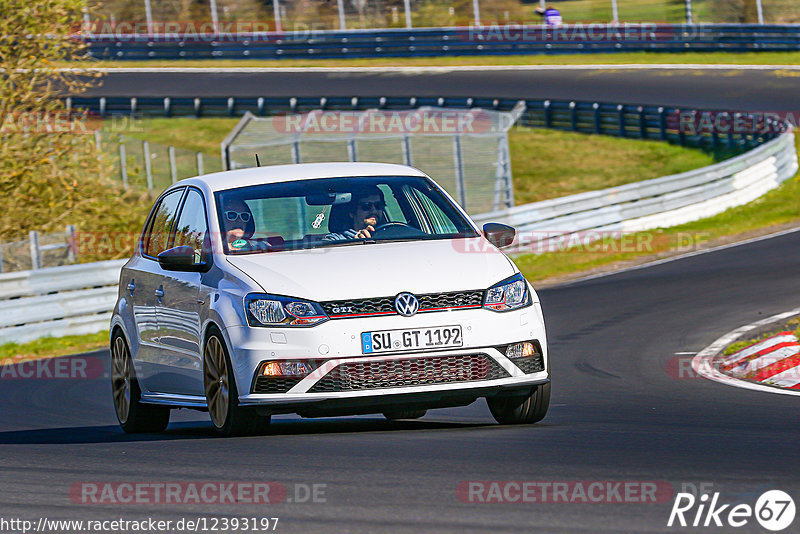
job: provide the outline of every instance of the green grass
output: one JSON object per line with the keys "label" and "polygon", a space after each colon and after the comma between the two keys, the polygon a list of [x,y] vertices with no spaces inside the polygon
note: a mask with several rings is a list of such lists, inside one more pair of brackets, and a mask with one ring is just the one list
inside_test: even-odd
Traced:
{"label": "green grass", "polygon": [[272,68],[295,67],[386,67],[405,66],[412,67],[433,66],[576,65],[657,64],[701,64],[716,65],[720,64],[743,65],[800,65],[800,52],[749,52],[743,53],[709,52],[660,53],[654,52],[626,52],[610,54],[578,54],[494,56],[467,56],[424,58],[371,58],[349,59],[294,59],[272,60],[261,59],[235,60],[231,59],[225,60],[213,59],[205,60],[101,61],[64,63],[68,67],[91,67],[114,68],[128,67],[147,68],[170,67],[206,67],[211,68],[240,67],[267,67]]}
{"label": "green grass", "polygon": [[514,128],[509,133],[509,139],[516,205],[585,192],[682,172],[713,164],[714,160],[712,156],[699,150],[686,148],[657,141],[644,141],[558,131],[521,128]]}
{"label": "green grass", "polygon": [[514,260],[530,281],[540,281],[600,268],[611,268],[628,262],[695,250],[724,240],[731,241],[750,236],[754,233],[766,233],[769,229],[800,222],[800,174],[751,203],[730,209],[718,215],[683,225],[633,234],[621,240],[606,239],[599,251],[588,248],[575,247],[562,251],[520,255]]}
{"label": "green grass", "polygon": [[196,152],[202,152],[211,156],[220,157],[220,143],[240,120],[239,118],[182,118],[152,118],[133,120],[126,119],[124,122],[119,119],[108,120],[104,126],[104,130],[123,134],[128,137],[144,140],[155,143],[183,148]]}
{"label": "green grass", "polygon": [[105,331],[94,334],[65,336],[60,338],[48,337],[25,343],[8,343],[0,345],[0,364],[17,362],[23,360],[39,359],[86,352],[108,347],[109,331]]}

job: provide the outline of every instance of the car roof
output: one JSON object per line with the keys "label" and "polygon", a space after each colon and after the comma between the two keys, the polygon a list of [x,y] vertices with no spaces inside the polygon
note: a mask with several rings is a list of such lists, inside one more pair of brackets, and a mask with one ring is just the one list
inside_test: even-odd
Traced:
{"label": "car roof", "polygon": [[213,192],[255,185],[301,180],[343,177],[376,176],[427,176],[421,171],[410,166],[382,163],[350,162],[331,162],[327,163],[313,163],[267,166],[248,168],[209,174],[183,180],[177,183],[174,187],[181,185],[205,185]]}

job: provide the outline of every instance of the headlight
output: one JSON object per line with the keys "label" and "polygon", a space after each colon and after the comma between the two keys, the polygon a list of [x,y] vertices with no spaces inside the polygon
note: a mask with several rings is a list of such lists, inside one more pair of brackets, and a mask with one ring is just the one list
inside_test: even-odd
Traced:
{"label": "headlight", "polygon": [[245,307],[248,324],[255,327],[282,326],[311,326],[327,321],[328,317],[318,303],[301,299],[289,297],[264,294],[252,294],[245,297]]}
{"label": "headlight", "polygon": [[521,308],[530,305],[530,295],[527,287],[527,283],[522,274],[519,273],[491,287],[486,291],[483,306],[494,311],[503,312]]}

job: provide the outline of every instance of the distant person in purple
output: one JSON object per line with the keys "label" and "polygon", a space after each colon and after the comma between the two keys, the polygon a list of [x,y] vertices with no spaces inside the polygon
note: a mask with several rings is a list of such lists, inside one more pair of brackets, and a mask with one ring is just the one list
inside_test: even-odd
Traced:
{"label": "distant person in purple", "polygon": [[548,5],[545,9],[540,7],[536,8],[535,12],[539,15],[543,17],[545,25],[552,27],[559,26],[563,24],[563,20],[561,14],[559,10]]}

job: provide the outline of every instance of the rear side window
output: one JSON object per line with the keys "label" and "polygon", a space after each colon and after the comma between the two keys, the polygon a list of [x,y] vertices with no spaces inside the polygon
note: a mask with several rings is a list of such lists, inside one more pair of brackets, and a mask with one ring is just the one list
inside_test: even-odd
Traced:
{"label": "rear side window", "polygon": [[179,202],[183,193],[183,188],[172,192],[163,197],[157,206],[151,218],[146,237],[145,252],[147,256],[155,257],[168,248],[169,238],[177,212]]}
{"label": "rear side window", "polygon": [[173,246],[191,246],[195,252],[195,265],[206,261],[210,247],[207,241],[207,228],[206,215],[203,197],[197,190],[189,189],[180,214],[176,228]]}

